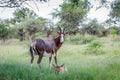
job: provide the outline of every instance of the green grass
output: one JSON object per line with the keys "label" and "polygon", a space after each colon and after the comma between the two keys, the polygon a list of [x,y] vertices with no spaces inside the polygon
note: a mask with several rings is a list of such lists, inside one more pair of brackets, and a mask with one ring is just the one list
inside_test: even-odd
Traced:
{"label": "green grass", "polygon": [[[35,59],[33,65],[32,71],[30,71],[30,63],[29,46],[29,42],[20,42],[17,40],[16,39],[14,44],[13,40],[8,44],[9,43],[4,43],[0,44],[0,80],[119,80],[120,78],[120,49],[119,51],[120,46],[120,42],[118,41],[114,41],[112,37],[105,37],[97,39],[98,40],[102,43],[105,53],[103,54],[98,55],[92,54],[84,54],[84,52],[89,44],[91,44],[92,43],[83,44],[79,45],[73,44],[67,42],[63,44],[63,45],[58,52],[57,59],[58,57],[58,64],[60,64],[60,65],[64,63],[68,70],[69,71],[63,74],[57,75],[56,75],[53,68],[51,69],[53,70],[49,70],[48,57],[44,57],[42,61],[42,68],[43,72],[41,74],[39,67],[38,69],[37,60],[38,56],[35,56]],[[53,62],[54,64],[54,59]]]}
{"label": "green grass", "polygon": [[99,40],[95,40],[93,41],[89,44],[84,52],[86,54],[96,54],[97,55],[104,54],[106,52],[102,49],[104,48],[103,43],[102,44]]}

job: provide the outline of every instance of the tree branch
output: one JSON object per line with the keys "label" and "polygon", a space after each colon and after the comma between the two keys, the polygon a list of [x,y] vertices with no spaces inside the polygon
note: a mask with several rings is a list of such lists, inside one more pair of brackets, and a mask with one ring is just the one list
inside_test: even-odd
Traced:
{"label": "tree branch", "polygon": [[[24,3],[27,1],[33,1],[31,0],[0,0],[0,7],[7,7],[12,8],[19,7]],[[36,0],[37,2],[40,1],[41,2],[42,1],[47,2],[47,0]]]}

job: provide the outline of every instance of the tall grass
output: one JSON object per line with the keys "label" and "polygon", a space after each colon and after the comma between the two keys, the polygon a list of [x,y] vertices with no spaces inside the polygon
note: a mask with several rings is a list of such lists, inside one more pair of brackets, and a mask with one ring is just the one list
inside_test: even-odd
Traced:
{"label": "tall grass", "polygon": [[87,48],[84,53],[87,54],[94,54],[99,55],[100,54],[104,54],[105,52],[103,49],[103,42],[102,44],[99,40],[95,40],[91,42],[87,47]]}
{"label": "tall grass", "polygon": [[[8,45],[4,44],[0,45],[0,80],[119,80],[120,78],[120,58],[119,47],[120,49],[119,41],[115,42],[113,41],[111,37],[106,37],[108,38],[101,38],[96,40],[92,40],[92,41],[85,44],[77,45],[68,41],[66,41],[57,53],[58,63],[60,65],[64,63],[68,70],[69,71],[63,74],[56,75],[54,69],[49,70],[48,57],[44,57],[42,60],[41,65],[42,63],[42,71],[44,72],[41,72],[36,62],[37,62],[37,60],[38,56],[35,56],[35,58],[31,72],[30,70],[30,62],[29,47],[29,43],[27,42],[22,42],[16,41],[16,43],[12,44],[12,43]],[[94,48],[98,47],[102,47],[105,51],[105,53],[101,55],[91,54],[88,55],[84,54],[83,53],[89,45],[91,45],[90,47]],[[54,64],[54,59],[53,62]]]}

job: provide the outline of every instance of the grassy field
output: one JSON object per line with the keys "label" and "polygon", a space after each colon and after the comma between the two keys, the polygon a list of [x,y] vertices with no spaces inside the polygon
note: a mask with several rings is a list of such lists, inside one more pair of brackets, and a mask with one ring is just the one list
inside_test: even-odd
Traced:
{"label": "grassy field", "polygon": [[[90,42],[86,43],[85,41],[84,45],[79,39],[77,40],[76,41],[71,39],[71,41],[67,40],[66,41],[58,52],[57,59],[58,57],[58,64],[60,64],[60,65],[64,63],[68,70],[69,71],[63,74],[57,75],[56,75],[53,69],[49,71],[48,57],[44,57],[42,61],[42,68],[43,72],[41,73],[39,67],[38,69],[37,60],[38,56],[35,56],[35,58],[32,71],[30,73],[30,63],[29,46],[29,42],[25,41],[23,42],[19,42],[17,39],[9,40],[4,43],[1,40],[0,43],[0,80],[119,80],[120,78],[120,40],[119,36],[114,36],[116,37],[108,37],[96,38]],[[94,46],[96,47],[89,48],[89,45],[93,44],[96,45],[95,42],[96,40],[99,41],[102,46],[103,47]],[[87,54],[86,52],[87,49]],[[92,50],[93,48],[93,52]]]}

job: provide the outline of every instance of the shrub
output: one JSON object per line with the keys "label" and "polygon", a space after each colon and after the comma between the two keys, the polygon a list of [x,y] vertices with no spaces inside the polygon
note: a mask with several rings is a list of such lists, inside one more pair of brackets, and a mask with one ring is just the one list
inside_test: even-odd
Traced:
{"label": "shrub", "polygon": [[113,34],[113,36],[117,35],[117,30],[116,29],[112,29],[110,32],[112,36]]}
{"label": "shrub", "polygon": [[94,40],[96,39],[96,37],[91,35],[84,35],[86,36],[78,34],[77,35],[69,36],[67,40],[66,41],[70,43],[76,44],[80,45],[78,44],[85,44],[89,43]]}
{"label": "shrub", "polygon": [[4,40],[7,39],[8,35],[8,29],[5,24],[0,23],[0,38]]}
{"label": "shrub", "polygon": [[91,41],[95,40],[96,37],[91,35],[85,35],[85,37],[84,35],[82,39],[81,37],[81,43],[84,44],[90,43]]}
{"label": "shrub", "polygon": [[101,42],[97,40],[95,40],[90,43],[92,44],[89,44],[89,47],[94,48],[99,48],[103,46]]}
{"label": "shrub", "polygon": [[103,49],[103,45],[100,41],[96,40],[92,41],[87,47],[87,48],[84,53],[89,54],[94,54],[99,55],[100,54],[104,54],[105,52]]}

